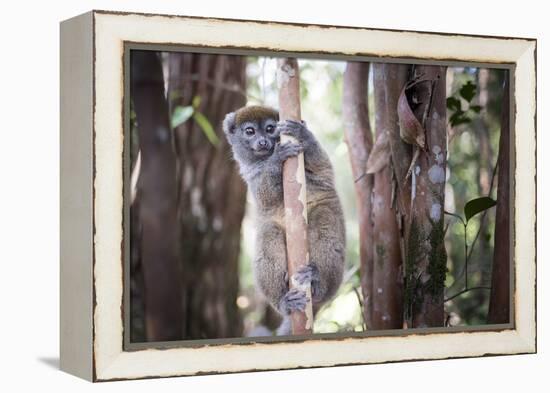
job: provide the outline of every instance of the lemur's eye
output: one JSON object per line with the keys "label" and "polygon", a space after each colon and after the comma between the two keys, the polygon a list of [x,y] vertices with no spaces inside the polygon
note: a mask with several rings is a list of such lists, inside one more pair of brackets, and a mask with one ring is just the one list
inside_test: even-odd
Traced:
{"label": "lemur's eye", "polygon": [[268,125],[266,128],[266,132],[269,133],[273,133],[275,129],[276,128],[272,125]]}
{"label": "lemur's eye", "polygon": [[247,127],[245,130],[246,135],[247,135],[251,136],[255,134],[255,131],[253,127]]}

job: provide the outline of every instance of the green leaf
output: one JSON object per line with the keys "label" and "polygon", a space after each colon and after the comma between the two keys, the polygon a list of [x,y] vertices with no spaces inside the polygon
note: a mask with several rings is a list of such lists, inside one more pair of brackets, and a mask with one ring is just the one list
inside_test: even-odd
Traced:
{"label": "green leaf", "polygon": [[176,90],[171,90],[169,95],[169,99],[170,101],[171,102],[181,97],[181,95],[180,91]]}
{"label": "green leaf", "polygon": [[218,145],[220,141],[208,119],[200,112],[195,112],[193,117],[204,133],[208,139],[214,146]]}
{"label": "green leaf", "polygon": [[480,105],[471,105],[469,109],[476,113],[480,113],[481,109],[482,109]]}
{"label": "green leaf", "polygon": [[471,119],[465,116],[456,120],[452,126],[457,126],[462,124],[466,124],[471,122]]}
{"label": "green leaf", "polygon": [[197,109],[200,105],[201,101],[201,97],[199,96],[195,96],[192,101],[192,104],[193,108]]}
{"label": "green leaf", "polygon": [[193,115],[194,111],[193,107],[192,106],[188,106],[182,107],[183,106],[178,106],[174,109],[171,120],[171,125],[174,130],[176,128],[185,122]]}
{"label": "green leaf", "polygon": [[448,97],[446,101],[447,108],[454,111],[461,111],[461,105],[460,100],[454,97]]}
{"label": "green leaf", "polygon": [[468,201],[464,207],[464,210],[466,221],[468,221],[474,216],[496,205],[496,201],[489,197],[481,197]]}
{"label": "green leaf", "polygon": [[470,81],[469,81],[461,87],[459,91],[460,96],[469,102],[472,100],[476,93],[476,90],[477,86]]}
{"label": "green leaf", "polygon": [[450,120],[451,125],[454,125],[455,122],[462,117],[464,112],[460,111],[458,111],[454,113],[450,116],[449,122]]}
{"label": "green leaf", "polygon": [[462,124],[468,123],[472,120],[466,116],[465,116],[464,112],[460,111],[456,111],[453,115],[452,114],[449,120],[452,127]]}

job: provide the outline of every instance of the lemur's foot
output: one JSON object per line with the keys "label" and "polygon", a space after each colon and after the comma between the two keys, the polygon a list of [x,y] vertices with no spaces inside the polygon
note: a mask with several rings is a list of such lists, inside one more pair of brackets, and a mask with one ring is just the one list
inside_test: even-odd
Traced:
{"label": "lemur's foot", "polygon": [[309,263],[301,268],[295,273],[293,277],[300,285],[309,284],[313,283],[315,281],[319,281],[319,271],[315,264]]}
{"label": "lemur's foot", "polygon": [[296,288],[293,288],[286,293],[282,298],[280,302],[279,309],[283,315],[287,315],[294,311],[299,311],[303,312],[309,300],[307,298],[305,292]]}
{"label": "lemur's foot", "polygon": [[289,141],[282,144],[279,144],[277,148],[276,147],[276,152],[278,156],[281,161],[286,161],[288,158],[296,156],[302,152],[303,152],[303,146],[299,143],[294,143]]}
{"label": "lemur's foot", "polygon": [[311,291],[314,302],[320,294],[320,273],[318,268],[314,263],[310,262],[309,264],[301,268],[293,277],[300,285],[309,284],[311,285]]}

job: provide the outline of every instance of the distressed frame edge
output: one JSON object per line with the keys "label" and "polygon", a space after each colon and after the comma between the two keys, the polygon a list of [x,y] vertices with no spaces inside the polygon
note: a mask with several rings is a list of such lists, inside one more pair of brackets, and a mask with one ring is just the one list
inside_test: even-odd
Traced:
{"label": "distressed frame edge", "polygon": [[[535,325],[533,327],[534,331],[528,332],[518,326],[516,330],[517,337],[522,343],[523,352],[521,351],[511,353],[531,353],[536,351],[536,315],[533,315]],[[105,373],[101,372],[99,378],[93,378],[96,380],[108,380],[132,378],[142,378],[162,376],[192,375],[199,374],[203,372],[198,372],[190,374],[182,373],[178,373],[166,375],[152,375],[125,377],[118,378],[115,376],[108,377],[108,372]],[[535,82],[534,85],[536,89],[536,58],[531,55],[530,58],[535,60],[530,62],[533,65],[535,74],[533,78]],[[536,122],[531,130],[535,141],[534,149],[536,153]],[[458,357],[462,357],[490,355],[498,355],[504,353],[493,353],[489,354],[456,356]],[[305,366],[308,367],[314,367],[335,366],[339,364],[328,364],[326,365],[317,365]],[[231,372],[242,372],[247,370],[241,370],[237,371],[233,370],[234,371],[214,371],[214,373]],[[536,39],[532,46],[532,52],[534,52],[536,57]],[[532,99],[532,103],[535,104],[533,113],[536,120],[536,101]],[[399,360],[394,361],[423,360],[421,359],[410,359],[402,358]],[[443,356],[441,357],[430,357],[425,359],[445,358],[450,356]],[[123,360],[118,357],[113,360],[113,365],[119,361],[117,360]],[[533,216],[531,221],[536,225],[536,215]],[[518,248],[517,247],[514,254],[517,261]],[[359,364],[372,363],[380,363],[376,361],[371,362],[367,361]],[[516,209],[516,216],[514,221],[516,221],[519,215]],[[536,228],[533,226],[533,234],[536,235]],[[297,368],[296,365],[282,368]],[[274,22],[278,25],[285,25],[284,23]],[[536,176],[536,161],[534,164],[535,174]],[[524,334],[518,334],[520,329]],[[536,188],[536,179],[533,185]],[[536,249],[533,256],[536,258]],[[528,40],[527,44],[534,40]],[[314,339],[309,342],[317,342]],[[500,37],[496,37],[500,39],[507,39]],[[536,194],[535,196],[535,207],[536,205]],[[534,279],[536,280],[536,269]],[[436,33],[426,33],[429,34],[438,34]],[[129,14],[132,15],[140,15],[138,14]],[[455,37],[459,35],[451,35]],[[525,64],[529,67],[529,63]],[[517,138],[515,143],[517,146]],[[351,365],[355,363],[347,363]],[[245,21],[248,22],[255,22],[253,21]],[[527,92],[532,94],[532,91]],[[105,14],[102,11],[101,14]],[[112,16],[112,13],[108,14]],[[363,30],[369,30],[368,28]],[[252,371],[251,369],[246,371]],[[106,376],[108,378],[102,378]]]}
{"label": "distressed frame edge", "polygon": [[[514,279],[514,301],[513,314],[516,324],[516,329],[530,353],[537,353],[537,303],[536,299],[537,271],[537,252],[536,248],[537,230],[537,165],[536,161],[537,153],[537,100],[536,96],[537,82],[537,40],[528,43],[521,56],[517,59],[513,82],[514,106],[511,116],[513,127],[512,135],[515,147],[515,157],[512,161],[511,171],[514,175],[511,195],[514,199],[513,226],[512,237],[515,247],[512,252],[514,263],[511,275]],[[518,278],[518,273],[527,276]],[[519,150],[518,146],[524,147]]]}
{"label": "distressed frame edge", "polygon": [[91,11],[61,22],[59,26],[60,58],[60,235],[60,267],[59,278],[60,332],[59,349],[61,370],[90,381],[94,381],[93,348],[93,233],[93,104],[94,100],[93,85],[93,54],[94,50],[93,25],[94,12]]}
{"label": "distressed frame edge", "polygon": [[333,25],[318,23],[294,22],[279,21],[256,19],[230,18],[216,17],[207,17],[195,15],[173,14],[155,13],[124,11],[118,11],[99,9],[95,9],[91,11],[95,14],[130,16],[162,17],[167,18],[187,18],[208,21],[219,21],[238,22],[262,24],[279,25],[301,27],[305,28],[312,27],[324,28],[329,29],[333,28],[340,29],[351,29],[377,31],[386,32],[430,34],[449,36],[498,39],[509,40],[519,40],[536,41],[536,37],[514,37],[493,35],[441,32],[436,31],[420,30],[398,29],[365,27],[349,25]]}

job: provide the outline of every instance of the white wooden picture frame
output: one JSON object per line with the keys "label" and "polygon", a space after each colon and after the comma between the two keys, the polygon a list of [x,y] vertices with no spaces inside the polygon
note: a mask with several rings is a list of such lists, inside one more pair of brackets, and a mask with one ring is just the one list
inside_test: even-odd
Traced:
{"label": "white wooden picture frame", "polygon": [[[536,40],[530,39],[475,36],[252,21],[94,11],[61,22],[61,369],[91,381],[97,381],[343,365],[510,354],[531,353],[536,352],[536,125]],[[392,59],[396,61],[441,62],[467,62],[510,66],[515,111],[513,117],[515,164],[513,179],[514,214],[513,219],[513,322],[506,327],[468,330],[425,330],[408,334],[317,338],[297,341],[244,343],[230,342],[213,345],[179,346],[125,350],[123,332],[124,257],[123,161],[124,131],[124,52],[127,43],[206,48],[223,51],[256,50],[306,54],[330,54],[347,57]]]}

